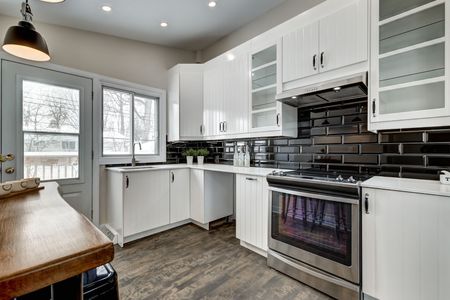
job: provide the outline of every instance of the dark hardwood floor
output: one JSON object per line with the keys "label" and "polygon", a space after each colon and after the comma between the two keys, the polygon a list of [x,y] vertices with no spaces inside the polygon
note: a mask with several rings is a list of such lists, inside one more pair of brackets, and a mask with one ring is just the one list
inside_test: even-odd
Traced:
{"label": "dark hardwood floor", "polygon": [[113,265],[118,274],[121,300],[134,299],[240,299],[297,299],[308,300],[331,299],[317,291],[267,267],[265,258],[250,251],[240,246],[238,241],[235,237],[235,226],[231,224],[226,224],[208,232],[190,224],[132,243],[128,244],[123,248],[117,247]]}

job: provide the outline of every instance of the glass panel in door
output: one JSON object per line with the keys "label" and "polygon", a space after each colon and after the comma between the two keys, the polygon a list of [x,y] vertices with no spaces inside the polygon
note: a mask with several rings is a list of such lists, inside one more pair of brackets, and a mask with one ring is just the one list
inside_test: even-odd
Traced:
{"label": "glass panel in door", "polygon": [[352,205],[350,204],[325,200],[318,198],[314,198],[299,196],[276,192],[272,192],[271,223],[271,234],[272,238],[295,247],[348,266],[352,266]]}
{"label": "glass panel in door", "polygon": [[25,79],[22,83],[22,111],[24,151],[24,159],[23,170],[25,178],[34,177],[39,177],[43,180],[71,179],[79,177],[79,146],[80,124],[80,90],[49,84],[45,84]]}

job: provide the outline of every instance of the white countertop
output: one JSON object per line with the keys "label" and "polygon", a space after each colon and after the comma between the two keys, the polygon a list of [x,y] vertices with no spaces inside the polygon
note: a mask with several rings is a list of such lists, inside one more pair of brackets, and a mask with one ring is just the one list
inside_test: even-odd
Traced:
{"label": "white countertop", "polygon": [[106,170],[114,172],[126,173],[135,172],[140,172],[160,170],[179,169],[197,169],[209,171],[223,172],[230,173],[247,175],[252,176],[260,176],[264,177],[273,172],[274,170],[279,171],[287,171],[280,169],[272,168],[250,167],[238,167],[229,165],[217,164],[205,164],[201,165],[195,164],[191,165],[183,164],[163,164],[161,165],[150,165],[146,168],[139,168],[139,166],[135,169],[128,167],[115,167],[107,168]]}
{"label": "white countertop", "polygon": [[430,180],[412,179],[404,178],[384,177],[376,176],[367,180],[362,183],[362,187],[379,189],[400,191],[424,194],[427,194],[450,197],[450,185],[446,185],[442,184],[437,180]]}

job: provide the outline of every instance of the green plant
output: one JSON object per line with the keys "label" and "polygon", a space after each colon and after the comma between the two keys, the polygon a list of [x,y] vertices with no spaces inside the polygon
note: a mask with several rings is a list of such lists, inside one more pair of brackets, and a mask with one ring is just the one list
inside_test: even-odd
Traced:
{"label": "green plant", "polygon": [[191,149],[187,149],[183,151],[183,155],[186,156],[197,156],[197,152],[198,154],[197,150],[190,148]]}
{"label": "green plant", "polygon": [[197,156],[203,156],[205,157],[209,155],[209,151],[205,148],[201,148],[203,149],[199,149],[197,152]]}

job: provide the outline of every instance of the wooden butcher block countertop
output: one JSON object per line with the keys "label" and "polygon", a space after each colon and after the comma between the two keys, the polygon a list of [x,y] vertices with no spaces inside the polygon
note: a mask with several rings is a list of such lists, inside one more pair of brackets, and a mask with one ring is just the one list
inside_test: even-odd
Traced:
{"label": "wooden butcher block countertop", "polygon": [[8,299],[19,296],[69,278],[109,262],[114,258],[114,250],[112,242],[86,218],[75,210],[59,195],[57,183],[50,183],[44,183],[45,189],[27,194],[5,199],[0,199],[0,299]]}

